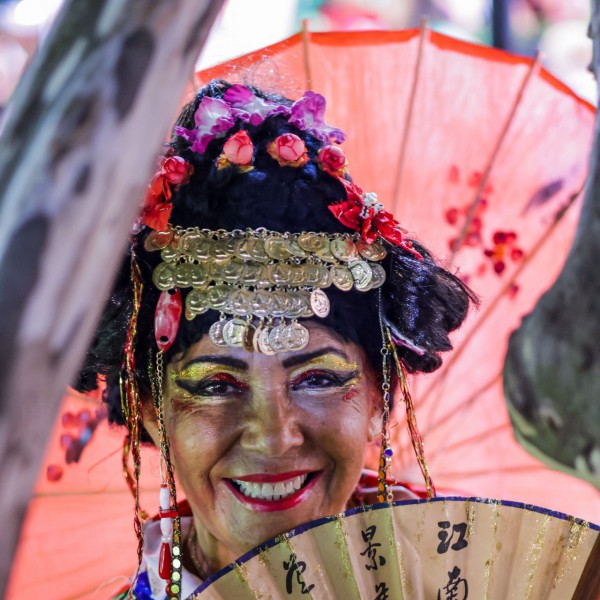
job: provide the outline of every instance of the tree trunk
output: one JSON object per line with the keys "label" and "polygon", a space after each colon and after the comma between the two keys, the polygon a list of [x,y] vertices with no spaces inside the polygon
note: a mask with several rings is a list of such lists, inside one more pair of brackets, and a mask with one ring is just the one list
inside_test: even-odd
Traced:
{"label": "tree trunk", "polygon": [[[575,239],[563,270],[553,287],[540,298],[534,310],[511,336],[504,369],[505,393],[516,436],[525,448],[548,464],[586,479],[600,488],[600,124],[597,119],[590,165],[590,175]],[[600,0],[594,0],[591,28],[594,48],[593,68],[597,78],[600,73]]]}
{"label": "tree trunk", "polygon": [[61,397],[79,365],[109,291],[131,225],[142,202],[144,190],[199,53],[223,0],[69,0],[17,89],[0,144],[0,436],[0,510],[4,522],[0,544],[0,598],[6,584],[21,525]]}

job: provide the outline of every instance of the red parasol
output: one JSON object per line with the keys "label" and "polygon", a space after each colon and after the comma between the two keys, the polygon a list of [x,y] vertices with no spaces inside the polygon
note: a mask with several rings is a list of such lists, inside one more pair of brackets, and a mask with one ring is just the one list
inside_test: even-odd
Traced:
{"label": "red parasol", "polygon": [[[513,436],[502,393],[501,372],[508,335],[559,273],[573,236],[579,210],[578,196],[585,179],[595,111],[534,61],[424,30],[304,34],[292,38],[198,74],[199,85],[215,78],[255,85],[296,98],[308,87],[328,98],[327,120],[349,134],[344,147],[353,176],[365,191],[374,191],[405,227],[460,273],[482,297],[482,306],[454,338],[456,349],[439,372],[413,380],[413,396],[431,472],[438,489],[528,502],[600,522],[600,494],[586,482],[550,469],[520,448]],[[60,480],[49,482],[45,466],[30,508],[8,597],[79,598],[105,598],[132,572],[135,562],[135,540],[131,524],[132,502],[120,477],[120,432],[113,432],[101,421],[83,450],[79,464],[64,466]],[[420,476],[405,429],[401,405],[397,410],[395,473],[401,480],[420,482]],[[75,452],[61,433],[86,440],[85,427],[70,417],[58,424],[46,465],[60,465],[68,448]],[[78,413],[89,400],[67,396],[63,412]],[[153,512],[158,498],[147,480],[141,503]],[[145,474],[157,473],[157,457],[146,460]],[[121,575],[99,591],[100,584]]]}

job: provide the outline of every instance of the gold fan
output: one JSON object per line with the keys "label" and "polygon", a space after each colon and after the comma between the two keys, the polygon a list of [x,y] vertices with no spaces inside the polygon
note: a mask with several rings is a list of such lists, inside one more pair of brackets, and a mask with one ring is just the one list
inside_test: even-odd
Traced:
{"label": "gold fan", "polygon": [[524,504],[477,498],[437,498],[433,500],[405,501],[364,507],[309,523],[276,538],[247,554],[209,579],[190,596],[190,600],[324,599],[361,600],[510,600],[595,600],[600,590],[600,527],[544,509]]}

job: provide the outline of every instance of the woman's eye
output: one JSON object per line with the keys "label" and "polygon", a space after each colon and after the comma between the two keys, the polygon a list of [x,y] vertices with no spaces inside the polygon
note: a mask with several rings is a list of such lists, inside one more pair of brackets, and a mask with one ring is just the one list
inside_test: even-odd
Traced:
{"label": "woman's eye", "polygon": [[182,379],[177,379],[177,384],[185,390],[194,395],[201,396],[225,396],[243,393],[248,389],[248,385],[234,377],[226,374],[220,374],[201,381],[194,381]]}
{"label": "woman's eye", "polygon": [[356,373],[354,372],[347,374],[338,374],[331,371],[309,371],[301,374],[294,378],[291,383],[291,388],[295,390],[311,388],[325,388],[338,387],[344,385],[350,380],[356,377]]}

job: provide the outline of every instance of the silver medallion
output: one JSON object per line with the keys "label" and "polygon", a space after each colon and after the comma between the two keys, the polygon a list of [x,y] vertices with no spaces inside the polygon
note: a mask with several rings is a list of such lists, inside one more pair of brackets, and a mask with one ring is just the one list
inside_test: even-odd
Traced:
{"label": "silver medallion", "polygon": [[206,261],[209,257],[212,245],[212,240],[204,238],[199,238],[192,248],[192,257],[199,261]]}
{"label": "silver medallion", "polygon": [[269,335],[269,346],[276,352],[284,351],[286,350],[285,346],[283,342],[283,333],[286,327],[285,323],[281,323],[272,329]]}
{"label": "silver medallion", "polygon": [[383,260],[387,254],[386,249],[380,241],[376,241],[372,244],[369,244],[362,239],[358,239],[355,243],[356,248],[362,257],[368,260],[377,262]]}
{"label": "silver medallion", "polygon": [[175,273],[175,282],[177,287],[182,288],[191,287],[192,273],[194,265],[191,263],[181,263],[176,266]]}
{"label": "silver medallion", "polygon": [[308,258],[308,253],[303,249],[302,249],[295,238],[284,238],[284,245],[285,249],[291,253],[294,257],[299,258]]}
{"label": "silver medallion", "polygon": [[209,305],[206,291],[197,289],[193,289],[186,295],[186,307],[193,315],[202,314],[209,309]]}
{"label": "silver medallion", "polygon": [[264,245],[265,250],[268,256],[276,260],[283,261],[287,260],[293,256],[292,252],[286,248],[283,238],[272,235],[266,238]]}
{"label": "silver medallion", "polygon": [[360,291],[368,291],[373,275],[373,273],[368,263],[363,260],[349,263],[348,267],[351,271],[356,289]]}
{"label": "silver medallion", "polygon": [[192,287],[201,287],[206,286],[209,280],[206,270],[203,265],[199,264],[192,264],[190,271],[190,283]]}
{"label": "silver medallion", "polygon": [[179,248],[182,253],[187,256],[193,256],[195,251],[196,246],[199,240],[204,239],[204,236],[200,232],[196,231],[190,231],[183,233],[179,240]]}
{"label": "silver medallion", "polygon": [[291,351],[299,351],[307,346],[309,339],[309,332],[304,326],[296,322],[294,322],[284,328],[282,335],[283,344],[286,350]]}
{"label": "silver medallion", "polygon": [[238,283],[241,279],[245,268],[245,264],[239,259],[235,258],[223,264],[220,270],[221,274],[223,280],[230,283]]}
{"label": "silver medallion", "polygon": [[343,238],[339,237],[332,240],[330,244],[332,253],[340,262],[352,262],[360,258],[355,245],[352,239],[347,237]]}
{"label": "silver medallion", "polygon": [[230,287],[223,285],[218,285],[208,289],[207,293],[208,303],[211,306],[209,307],[214,309],[219,310],[226,306],[227,302],[228,302],[231,289]]}
{"label": "silver medallion", "polygon": [[329,240],[327,235],[310,232],[304,232],[298,235],[297,242],[300,247],[308,252],[316,253],[327,248],[329,245]]}
{"label": "silver medallion", "polygon": [[289,309],[291,305],[291,300],[288,293],[280,290],[276,290],[270,293],[273,305],[271,313],[271,316],[276,317],[284,317]]}
{"label": "silver medallion", "polygon": [[267,326],[265,326],[258,335],[258,340],[257,344],[260,352],[266,355],[273,355],[277,353],[272,349],[269,343],[270,332],[270,328]]}
{"label": "silver medallion", "polygon": [[328,298],[326,294],[320,289],[316,289],[311,292],[310,297],[310,305],[315,315],[321,318],[325,318],[329,314],[330,308],[330,303]]}
{"label": "silver medallion", "polygon": [[289,264],[285,263],[277,263],[269,266],[268,268],[269,278],[274,285],[280,285],[284,286],[290,284],[293,274],[293,266]]}
{"label": "silver medallion", "polygon": [[349,269],[343,266],[334,266],[331,268],[332,282],[338,289],[343,291],[347,291],[351,290],[354,284],[354,280],[351,273]]}
{"label": "silver medallion", "polygon": [[370,263],[369,265],[373,273],[373,277],[370,285],[371,289],[375,289],[381,287],[386,280],[386,272],[384,268],[380,264],[374,263]]}
{"label": "silver medallion", "polygon": [[231,305],[231,309],[233,313],[239,316],[246,316],[250,314],[252,309],[251,308],[252,293],[248,290],[238,289],[234,289],[229,296],[229,301]]}
{"label": "silver medallion", "polygon": [[168,262],[175,262],[179,259],[180,255],[179,250],[171,246],[167,246],[161,250],[161,257],[163,261]]}
{"label": "silver medallion", "polygon": [[231,347],[243,347],[245,343],[247,325],[246,321],[238,318],[234,318],[226,322],[223,328],[223,338],[226,344]]}
{"label": "silver medallion", "polygon": [[224,346],[228,344],[224,341],[223,333],[223,329],[227,321],[224,319],[220,319],[211,325],[209,332],[209,337],[214,344],[218,346]]}
{"label": "silver medallion", "polygon": [[250,301],[252,314],[257,317],[262,318],[270,316],[276,302],[272,298],[272,293],[262,290],[257,290],[252,293],[251,303]]}
{"label": "silver medallion", "polygon": [[153,271],[152,279],[155,286],[162,291],[167,291],[175,287],[176,277],[176,272],[175,265],[168,263],[160,263]]}

